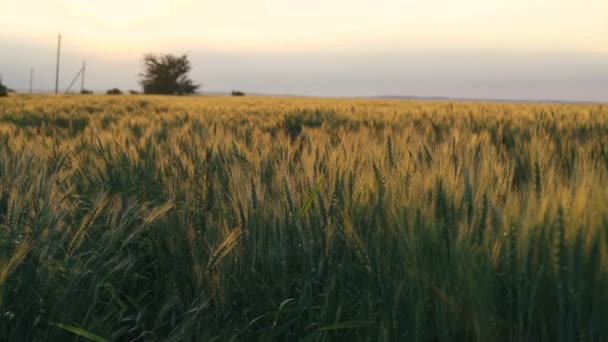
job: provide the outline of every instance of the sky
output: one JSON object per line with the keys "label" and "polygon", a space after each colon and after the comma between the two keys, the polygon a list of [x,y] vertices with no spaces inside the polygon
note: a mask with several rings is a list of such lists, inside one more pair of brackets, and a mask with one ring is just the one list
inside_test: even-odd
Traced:
{"label": "sky", "polygon": [[101,91],[111,88],[138,89],[138,75],[142,70],[142,56],[146,53],[188,54],[193,68],[190,76],[201,85],[203,91],[229,91],[233,89],[256,93],[326,96],[436,96],[462,98],[531,100],[539,99],[608,102],[608,0],[348,0],[227,0],[20,0],[3,2],[0,14],[0,73],[5,84],[19,90],[28,90],[30,70],[34,69],[34,91],[51,91],[54,87],[57,34],[62,33],[62,57],[60,71],[60,90],[65,90],[79,70],[83,60],[87,61],[86,88]]}

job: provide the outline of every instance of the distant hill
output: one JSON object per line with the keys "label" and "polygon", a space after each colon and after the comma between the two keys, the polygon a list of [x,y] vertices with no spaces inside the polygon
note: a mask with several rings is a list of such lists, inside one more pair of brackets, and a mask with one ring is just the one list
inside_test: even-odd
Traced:
{"label": "distant hill", "polygon": [[[489,102],[512,103],[532,103],[581,104],[606,104],[606,102],[596,101],[573,101],[550,99],[508,99],[486,98],[464,97],[430,96],[403,95],[349,96],[313,95],[303,95],[284,93],[275,93],[251,92],[245,91],[246,96],[291,97],[329,98],[337,98],[346,99],[350,98],[367,99],[402,100],[435,101],[453,101],[476,102]],[[231,91],[202,91],[193,96],[231,96]],[[34,94],[52,94],[54,91],[46,90],[34,89]],[[30,90],[22,89],[17,89],[17,92],[25,94]],[[94,93],[105,93],[105,91],[98,90],[94,90]]]}
{"label": "distant hill", "polygon": [[456,97],[452,98],[448,97],[430,96],[432,97],[415,96],[389,95],[373,96],[370,98],[383,99],[409,100],[432,101],[454,101],[477,102],[490,102],[513,103],[555,103],[566,104],[570,103],[575,104],[603,104],[603,102],[597,101],[572,101],[549,99],[507,99],[485,98]]}

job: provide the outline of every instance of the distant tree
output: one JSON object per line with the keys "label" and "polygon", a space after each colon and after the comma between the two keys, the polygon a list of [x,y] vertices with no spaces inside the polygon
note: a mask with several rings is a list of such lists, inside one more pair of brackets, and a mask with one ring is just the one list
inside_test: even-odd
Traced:
{"label": "distant tree", "polygon": [[144,72],[140,74],[140,83],[145,94],[172,94],[183,95],[195,93],[199,86],[192,81],[188,75],[191,69],[190,63],[186,55],[178,56],[167,54],[158,55],[150,54],[146,54],[143,59],[144,65]]}
{"label": "distant tree", "polygon": [[231,95],[234,96],[245,96],[245,93],[241,91],[237,90],[232,90]]}
{"label": "distant tree", "polygon": [[113,88],[109,89],[106,93],[106,94],[111,95],[121,95],[122,93],[122,91],[120,89],[116,88]]}
{"label": "distant tree", "polygon": [[0,82],[0,97],[8,96],[8,88],[5,86]]}
{"label": "distant tree", "polygon": [[81,94],[85,95],[92,94],[94,93],[90,90],[84,89],[82,89],[80,93]]}
{"label": "distant tree", "polygon": [[141,93],[140,92],[135,90],[129,90],[129,94],[133,95],[137,95]]}

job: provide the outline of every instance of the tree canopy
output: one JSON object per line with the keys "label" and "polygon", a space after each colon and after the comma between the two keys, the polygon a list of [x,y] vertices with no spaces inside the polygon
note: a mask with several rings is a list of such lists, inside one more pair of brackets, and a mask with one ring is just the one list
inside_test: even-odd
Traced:
{"label": "tree canopy", "polygon": [[5,96],[9,95],[8,94],[8,88],[5,86],[0,82],[0,97]]}
{"label": "tree canopy", "polygon": [[140,74],[140,82],[143,88],[144,94],[170,94],[183,95],[195,93],[199,86],[192,81],[188,75],[191,69],[190,62],[186,55],[177,56],[170,54],[163,54],[159,55],[151,54],[146,54],[143,59],[144,65],[144,72]]}

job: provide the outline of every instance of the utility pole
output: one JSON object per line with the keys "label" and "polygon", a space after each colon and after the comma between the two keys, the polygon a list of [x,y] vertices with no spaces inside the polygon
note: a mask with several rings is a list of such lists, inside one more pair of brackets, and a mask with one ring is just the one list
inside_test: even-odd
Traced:
{"label": "utility pole", "polygon": [[84,91],[84,74],[86,66],[85,62],[83,62],[83,65],[76,75],[67,88],[65,92],[67,94],[69,93],[72,87],[76,82],[80,77],[81,83],[81,94],[83,89]]}
{"label": "utility pole", "polygon": [[30,69],[30,73],[29,90],[29,91],[30,96],[33,92],[33,81],[34,69],[32,68]]}
{"label": "utility pole", "polygon": [[58,94],[59,80],[59,72],[60,60],[61,40],[61,34],[58,35],[57,55],[56,69],[55,88],[55,94]]}
{"label": "utility pole", "polygon": [[82,71],[81,80],[81,94],[84,90],[85,76],[86,65],[86,61],[83,61]]}

